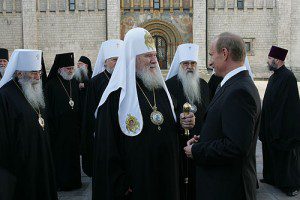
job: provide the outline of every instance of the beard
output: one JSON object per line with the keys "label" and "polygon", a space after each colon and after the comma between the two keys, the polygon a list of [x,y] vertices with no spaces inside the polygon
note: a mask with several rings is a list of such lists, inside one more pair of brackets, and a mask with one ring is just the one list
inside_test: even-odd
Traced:
{"label": "beard", "polygon": [[147,89],[150,90],[156,89],[163,88],[164,84],[164,82],[163,77],[159,68],[158,64],[155,64],[155,68],[153,72],[150,71],[150,66],[147,66],[143,68],[143,69],[136,72],[137,73],[137,77],[140,78]]}
{"label": "beard", "polygon": [[191,104],[199,103],[201,102],[200,83],[200,78],[198,72],[198,68],[197,66],[193,72],[188,72],[184,70],[180,65],[179,68],[178,77],[181,82],[183,86],[184,95]]}
{"label": "beard", "polygon": [[74,73],[71,74],[71,75],[66,72],[62,70],[59,70],[58,72],[62,77],[62,78],[66,80],[70,80],[74,77]]}
{"label": "beard", "polygon": [[276,65],[274,60],[273,59],[271,64],[267,63],[268,65],[269,72],[270,71],[275,71],[277,69],[277,65]]}
{"label": "beard", "polygon": [[5,68],[1,66],[0,67],[0,74],[2,78],[4,76]]}
{"label": "beard", "polygon": [[115,68],[112,68],[105,66],[106,71],[108,71],[111,75],[113,73],[114,69]]}
{"label": "beard", "polygon": [[88,72],[87,68],[83,67],[77,67],[75,71],[74,76],[77,81],[82,82],[88,80]]}
{"label": "beard", "polygon": [[43,95],[42,81],[40,80],[31,79],[26,77],[25,77],[18,79],[18,81],[22,88],[24,94],[26,98],[29,102],[35,109],[44,108],[45,108],[44,93]]}

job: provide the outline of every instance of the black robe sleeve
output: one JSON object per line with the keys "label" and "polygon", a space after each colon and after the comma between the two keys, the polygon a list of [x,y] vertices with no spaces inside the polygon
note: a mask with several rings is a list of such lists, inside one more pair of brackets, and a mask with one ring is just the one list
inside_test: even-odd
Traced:
{"label": "black robe sleeve", "polygon": [[93,189],[93,199],[101,199],[106,200],[119,199],[123,199],[125,194],[129,187],[129,181],[126,174],[126,164],[125,159],[126,157],[124,147],[124,142],[122,139],[123,134],[120,129],[118,122],[118,108],[119,96],[120,92],[118,91],[111,94],[107,100],[104,105],[99,108],[97,118],[97,126],[95,142],[95,150],[94,171],[93,188],[97,187],[97,190]]}
{"label": "black robe sleeve", "polygon": [[13,199],[15,186],[16,186],[17,179],[14,173],[15,170],[13,166],[14,160],[13,151],[14,153],[14,148],[13,148],[15,141],[13,140],[13,136],[12,127],[14,127],[14,120],[11,120],[10,115],[8,102],[4,100],[0,94],[0,151],[0,199],[10,200]]}
{"label": "black robe sleeve", "polygon": [[[257,108],[254,99],[250,95],[250,94],[243,90],[238,90],[231,93],[224,103],[222,113],[222,128],[224,137],[214,140],[207,142],[201,142],[201,135],[200,137],[200,141],[192,146],[192,154],[194,159],[199,165],[204,164],[215,164],[213,165],[231,163],[237,160],[241,160],[243,156],[247,154],[254,136],[255,124],[255,117]],[[239,122],[238,124],[235,122]]]}

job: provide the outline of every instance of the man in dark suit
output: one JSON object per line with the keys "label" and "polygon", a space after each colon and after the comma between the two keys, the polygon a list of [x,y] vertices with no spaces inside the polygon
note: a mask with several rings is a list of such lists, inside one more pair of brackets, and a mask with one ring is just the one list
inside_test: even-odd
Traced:
{"label": "man in dark suit", "polygon": [[256,188],[257,184],[256,171],[256,162],[255,153],[260,119],[261,107],[259,95],[256,87],[244,65],[245,54],[245,46],[241,37],[230,33],[221,33],[212,43],[210,53],[216,75],[224,78],[220,84],[212,101],[207,110],[203,127],[201,133],[201,138],[195,137],[188,141],[185,151],[187,156],[193,159],[197,164],[197,199],[206,200],[242,200],[246,199],[252,200],[256,199]]}

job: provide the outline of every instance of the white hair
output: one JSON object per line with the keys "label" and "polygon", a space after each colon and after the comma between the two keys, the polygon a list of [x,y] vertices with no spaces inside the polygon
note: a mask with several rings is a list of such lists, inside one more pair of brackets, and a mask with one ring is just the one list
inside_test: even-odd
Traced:
{"label": "white hair", "polygon": [[68,73],[63,70],[59,69],[58,72],[62,77],[62,78],[66,80],[70,80],[74,77],[74,73],[73,72],[70,76]]}
{"label": "white hair", "polygon": [[200,82],[200,77],[198,72],[198,68],[197,66],[193,72],[188,72],[182,68],[181,64],[179,67],[178,77],[181,82],[183,86],[184,94],[185,96],[191,104],[200,103],[201,101]]}
{"label": "white hair", "polygon": [[80,82],[84,82],[82,81],[88,80],[88,69],[85,67],[76,67],[74,75],[75,79],[79,81]]}
{"label": "white hair", "polygon": [[155,69],[152,73],[150,70],[150,66],[147,66],[141,69],[142,70],[137,70],[136,75],[140,78],[147,89],[150,90],[162,88],[164,84],[164,80],[160,70],[158,64],[155,64]]}
{"label": "white hair", "polygon": [[2,78],[4,75],[5,71],[5,67],[1,66],[3,67],[0,67],[0,71]]}
{"label": "white hair", "polygon": [[114,69],[115,68],[112,68],[105,66],[105,68],[111,75],[113,73]]}
{"label": "white hair", "polygon": [[44,94],[43,93],[42,80],[37,80],[24,76],[20,78],[19,77],[18,81],[20,84],[24,94],[26,98],[32,106],[36,109],[41,108],[45,108]]}

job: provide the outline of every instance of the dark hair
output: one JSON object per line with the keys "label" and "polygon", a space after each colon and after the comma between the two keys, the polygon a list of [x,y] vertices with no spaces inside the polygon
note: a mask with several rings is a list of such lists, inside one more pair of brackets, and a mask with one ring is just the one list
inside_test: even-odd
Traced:
{"label": "dark hair", "polygon": [[216,47],[217,52],[220,53],[221,53],[222,49],[225,48],[229,51],[229,55],[233,61],[238,61],[236,62],[243,61],[244,61],[246,55],[245,44],[242,38],[239,36],[229,32],[223,32],[225,33],[221,33],[217,38]]}

